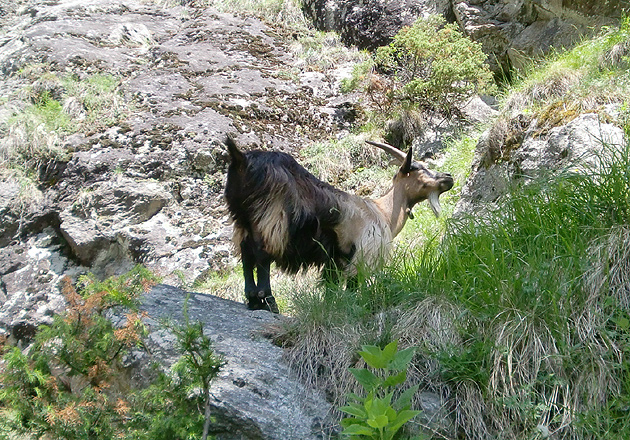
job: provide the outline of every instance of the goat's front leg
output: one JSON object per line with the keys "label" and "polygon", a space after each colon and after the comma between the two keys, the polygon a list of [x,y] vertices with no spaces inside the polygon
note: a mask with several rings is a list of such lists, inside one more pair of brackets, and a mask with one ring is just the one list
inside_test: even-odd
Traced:
{"label": "goat's front leg", "polygon": [[258,297],[262,304],[262,308],[270,311],[274,313],[279,313],[279,309],[271,291],[270,278],[270,273],[271,257],[266,252],[262,251],[257,256],[256,274],[257,276]]}
{"label": "goat's front leg", "polygon": [[248,238],[241,243],[241,255],[245,285],[245,294],[248,301],[248,308],[252,310],[257,310],[262,308],[262,304],[258,297],[258,289],[254,277],[254,270],[256,267],[256,259],[254,249],[255,244],[252,240]]}

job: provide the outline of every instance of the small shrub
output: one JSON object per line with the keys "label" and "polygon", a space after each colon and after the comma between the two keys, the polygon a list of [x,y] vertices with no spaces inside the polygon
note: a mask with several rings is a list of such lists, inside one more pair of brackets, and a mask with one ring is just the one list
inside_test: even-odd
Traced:
{"label": "small shrub", "polygon": [[[145,390],[132,389],[122,359],[131,348],[142,349],[145,332],[142,313],[137,312],[139,296],[157,282],[156,277],[143,267],[138,266],[127,274],[101,281],[90,275],[79,278],[78,292],[67,277],[63,281],[63,293],[68,304],[66,313],[56,316],[52,325],[40,329],[36,336],[34,345],[24,352],[16,347],[8,349],[3,358],[5,363],[0,376],[0,413],[3,417],[0,427],[0,438],[3,433],[76,440],[111,438],[139,440],[149,438],[156,440],[199,438],[207,439],[210,420],[208,395],[210,383],[224,363],[212,353],[210,340],[204,336],[201,324],[191,324],[186,317],[185,324],[169,326],[176,336],[183,356],[173,367],[171,374],[159,373],[156,380]],[[125,325],[116,328],[108,317],[114,311],[128,310]]]}
{"label": "small shrub", "polygon": [[126,275],[100,282],[91,276],[82,277],[79,283],[83,288],[80,294],[76,291],[68,277],[63,279],[63,293],[68,305],[66,313],[55,317],[52,325],[43,327],[36,336],[34,346],[26,353],[15,347],[4,356],[6,366],[0,377],[4,386],[0,392],[0,404],[14,415],[12,428],[18,432],[40,435],[48,434],[60,439],[79,439],[113,437],[127,406],[123,383],[120,379],[122,357],[128,348],[136,346],[140,342],[144,329],[141,321],[142,315],[132,310],[127,314],[127,323],[117,330],[105,315],[110,310],[123,304],[135,308],[139,294],[156,282],[155,277],[140,265]]}
{"label": "small shrub", "polygon": [[191,323],[184,305],[184,324],[166,322],[165,325],[176,337],[182,356],[172,367],[169,374],[160,373],[156,381],[138,394],[134,400],[136,409],[128,426],[135,427],[139,435],[137,439],[148,438],[155,440],[163,440],[197,438],[200,432],[202,440],[207,440],[211,421],[210,406],[210,383],[216,376],[224,363],[221,357],[214,354],[211,340],[204,334],[201,322]]}
{"label": "small shrub", "polygon": [[[390,45],[378,48],[374,59],[376,74],[366,74],[368,69],[359,70],[354,74],[364,76],[364,89],[374,102],[382,108],[395,105],[404,108],[418,108],[452,115],[462,103],[475,94],[491,90],[493,86],[492,74],[485,62],[486,56],[483,52],[480,44],[472,41],[460,33],[455,24],[445,24],[445,20],[437,15],[426,18],[419,18],[412,26],[401,29]],[[345,86],[353,85],[350,80]],[[355,76],[355,83],[359,82]]]}

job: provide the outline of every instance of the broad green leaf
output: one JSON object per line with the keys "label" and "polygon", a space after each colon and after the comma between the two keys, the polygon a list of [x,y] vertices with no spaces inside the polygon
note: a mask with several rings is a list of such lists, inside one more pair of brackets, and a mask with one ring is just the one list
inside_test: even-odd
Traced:
{"label": "broad green leaf", "polygon": [[391,393],[386,396],[382,398],[374,398],[370,403],[369,408],[366,404],[366,408],[369,419],[370,418],[382,415],[387,415],[388,411],[391,407],[391,398],[392,394]]}
{"label": "broad green leaf", "polygon": [[386,387],[393,387],[397,385],[401,384],[405,382],[407,375],[407,371],[403,369],[400,373],[393,375],[389,377],[383,382],[383,386]]}
{"label": "broad green leaf", "polygon": [[356,404],[350,404],[350,405],[339,408],[339,410],[346,413],[362,419],[367,418],[367,412],[363,406]]}
{"label": "broad green leaf", "polygon": [[404,424],[418,415],[422,411],[410,410],[404,410],[397,414],[396,419],[392,421],[392,423],[388,429],[398,431]]}
{"label": "broad green leaf", "polygon": [[374,417],[367,420],[368,425],[376,429],[381,429],[385,427],[389,424],[389,420],[386,415],[378,415]]}
{"label": "broad green leaf", "polygon": [[350,371],[356,379],[363,387],[366,391],[370,392],[381,384],[381,380],[370,371],[368,369],[360,368],[362,369],[353,368],[349,368]]}
{"label": "broad green leaf", "polygon": [[630,328],[630,320],[627,319],[629,318],[623,317],[619,317],[614,320],[619,328],[626,331]]}
{"label": "broad green leaf", "polygon": [[400,351],[394,356],[394,358],[389,365],[389,368],[393,370],[406,370],[413,357],[415,353],[416,349],[415,347],[410,347]]}
{"label": "broad green leaf", "polygon": [[372,436],[373,432],[374,431],[369,428],[358,424],[354,424],[347,426],[342,432],[343,435],[357,435]]}
{"label": "broad green leaf", "polygon": [[352,417],[348,417],[340,420],[340,425],[345,428],[354,424],[360,424],[364,423],[364,421],[356,419],[357,418]]}
{"label": "broad green leaf", "polygon": [[396,420],[397,416],[397,412],[390,406],[389,406],[386,411],[386,416],[387,416],[390,423],[395,420]]}
{"label": "broad green leaf", "polygon": [[411,401],[413,397],[417,391],[420,385],[414,385],[403,392],[394,403],[393,406],[396,410],[410,409],[411,405]]}
{"label": "broad green leaf", "polygon": [[370,366],[377,369],[381,369],[386,368],[388,363],[384,358],[382,350],[376,346],[365,345],[361,348],[364,350],[359,352],[359,353],[366,363]]}
{"label": "broad green leaf", "polygon": [[385,346],[385,347],[382,351],[382,356],[384,361],[388,363],[390,363],[394,358],[398,349],[398,343],[397,341],[393,341]]}

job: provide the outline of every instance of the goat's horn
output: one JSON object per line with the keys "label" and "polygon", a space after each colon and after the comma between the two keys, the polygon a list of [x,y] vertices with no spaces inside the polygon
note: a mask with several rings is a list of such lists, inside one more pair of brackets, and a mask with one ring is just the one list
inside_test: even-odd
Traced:
{"label": "goat's horn", "polygon": [[405,153],[389,144],[376,142],[370,140],[366,140],[367,143],[377,147],[383,150],[395,158],[400,161],[400,164],[404,163],[407,155]]}

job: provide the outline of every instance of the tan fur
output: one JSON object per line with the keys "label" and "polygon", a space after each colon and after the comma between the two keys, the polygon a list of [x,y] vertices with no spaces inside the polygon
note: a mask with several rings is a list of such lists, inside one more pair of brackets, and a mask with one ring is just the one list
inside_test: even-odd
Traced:
{"label": "tan fur", "polygon": [[335,230],[337,234],[341,248],[345,252],[349,252],[353,244],[356,246],[356,252],[347,270],[349,275],[355,275],[358,267],[363,266],[370,270],[374,270],[381,266],[388,256],[393,238],[390,227],[373,200],[367,200],[356,197],[349,200],[342,220]]}
{"label": "tan fur", "polygon": [[277,256],[282,254],[288,242],[289,236],[288,230],[289,220],[284,205],[284,194],[275,194],[275,197],[268,199],[265,205],[254,211],[259,215],[254,217],[254,224],[257,228],[256,232],[261,236],[264,246],[264,250],[272,256]]}
{"label": "tan fur", "polygon": [[248,234],[246,230],[237,226],[234,222],[233,224],[233,234],[232,239],[234,250],[237,255],[241,255],[241,249],[240,247],[242,242],[246,239]]}

